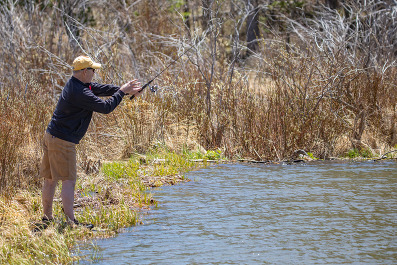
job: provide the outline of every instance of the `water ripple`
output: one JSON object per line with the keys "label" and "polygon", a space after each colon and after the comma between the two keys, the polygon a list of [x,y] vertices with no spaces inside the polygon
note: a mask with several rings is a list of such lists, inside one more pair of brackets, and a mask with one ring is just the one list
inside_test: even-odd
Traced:
{"label": "water ripple", "polygon": [[259,165],[221,165],[189,173],[188,177],[195,181],[171,187],[164,187],[154,190],[155,196],[160,203],[159,208],[150,212],[144,225],[132,228],[130,232],[123,233],[112,239],[96,241],[102,259],[97,264],[295,264],[395,264],[397,260],[397,242],[396,237],[397,223],[397,166],[395,162],[367,163],[327,163],[312,165],[279,166]]}

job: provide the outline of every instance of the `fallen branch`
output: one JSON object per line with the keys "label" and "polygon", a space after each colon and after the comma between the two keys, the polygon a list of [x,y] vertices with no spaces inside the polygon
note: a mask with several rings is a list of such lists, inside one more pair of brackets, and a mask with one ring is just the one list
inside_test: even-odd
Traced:
{"label": "fallen branch", "polygon": [[387,158],[386,155],[394,152],[397,152],[397,150],[392,150],[394,151],[390,151],[382,155],[379,159],[375,159],[374,161],[382,160],[383,159]]}

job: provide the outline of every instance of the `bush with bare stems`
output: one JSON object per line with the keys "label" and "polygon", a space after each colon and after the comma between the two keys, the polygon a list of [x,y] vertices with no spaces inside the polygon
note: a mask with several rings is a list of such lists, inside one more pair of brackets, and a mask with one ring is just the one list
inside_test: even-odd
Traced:
{"label": "bush with bare stems", "polygon": [[115,159],[136,152],[144,152],[160,141],[174,149],[189,148],[222,149],[228,157],[248,157],[258,160],[280,160],[290,157],[296,149],[304,149],[319,157],[341,156],[351,148],[369,149],[374,153],[386,152],[397,144],[396,120],[397,96],[396,90],[397,10],[395,1],[338,1],[337,5],[319,1],[211,1],[155,1],[151,0],[123,1],[17,1],[0,1],[0,47],[2,59],[0,63],[0,190],[4,191],[39,184],[38,171],[41,154],[41,139],[62,88],[71,71],[69,64],[77,55],[86,54],[105,65],[96,77],[99,82],[120,84],[136,76],[143,82],[147,81],[193,44],[193,49],[155,81],[160,88],[156,94],[147,93],[137,101],[123,100],[123,106],[110,115],[95,115],[87,135],[78,148],[78,159],[82,164],[91,159]]}

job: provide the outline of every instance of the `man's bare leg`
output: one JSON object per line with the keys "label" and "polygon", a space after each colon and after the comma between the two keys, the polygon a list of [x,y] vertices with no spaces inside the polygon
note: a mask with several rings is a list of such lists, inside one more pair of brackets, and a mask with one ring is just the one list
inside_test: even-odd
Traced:
{"label": "man's bare leg", "polygon": [[62,183],[62,189],[61,194],[63,205],[64,212],[66,216],[69,223],[73,223],[74,219],[74,211],[73,207],[74,203],[74,192],[76,181],[74,180],[63,180]]}
{"label": "man's bare leg", "polygon": [[42,201],[43,207],[44,217],[48,219],[53,219],[52,211],[53,201],[54,196],[57,183],[57,181],[50,179],[44,179],[44,182],[42,192]]}

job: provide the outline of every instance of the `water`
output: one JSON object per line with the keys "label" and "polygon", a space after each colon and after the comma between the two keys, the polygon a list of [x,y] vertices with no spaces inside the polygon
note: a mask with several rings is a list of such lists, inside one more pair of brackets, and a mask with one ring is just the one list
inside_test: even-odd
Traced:
{"label": "water", "polygon": [[356,264],[397,264],[397,164],[394,160],[386,162],[342,163],[322,163],[314,165],[254,165],[240,164],[215,166],[186,174],[193,182],[152,190],[159,203],[158,209],[152,210],[144,219],[144,224],[130,229],[114,238],[97,241],[98,253],[102,259],[95,264],[339,264],[343,263]]}

